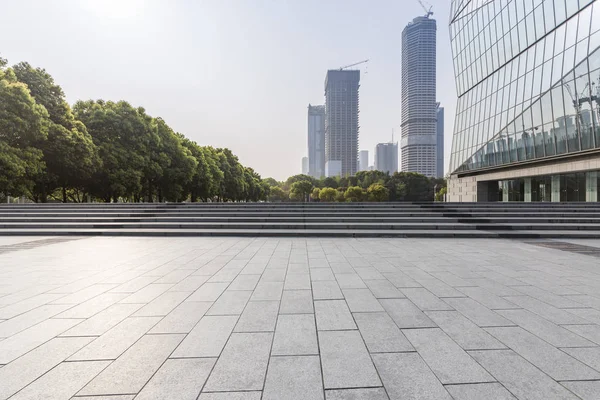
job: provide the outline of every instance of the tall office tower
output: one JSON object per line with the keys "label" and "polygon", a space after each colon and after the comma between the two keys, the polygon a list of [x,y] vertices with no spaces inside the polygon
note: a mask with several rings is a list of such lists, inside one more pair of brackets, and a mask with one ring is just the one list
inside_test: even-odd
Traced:
{"label": "tall office tower", "polygon": [[531,202],[546,201],[559,202],[581,201],[598,202],[600,196],[600,0],[545,0],[477,1],[453,0],[451,4],[450,33],[458,98],[451,153],[447,197],[449,201],[516,201]]}
{"label": "tall office tower", "polygon": [[369,167],[369,152],[366,150],[361,150],[359,153],[359,171],[368,171]]}
{"label": "tall office tower", "polygon": [[415,18],[402,32],[402,86],[401,95],[402,111],[401,126],[402,130],[401,139],[402,171],[409,172],[415,172],[432,177],[437,175],[436,162],[436,103],[436,21],[428,16]]}
{"label": "tall office tower", "polygon": [[302,160],[302,174],[307,175],[308,175],[309,171],[309,158],[307,157],[303,157]]}
{"label": "tall office tower", "polygon": [[359,90],[360,70],[329,70],[326,75],[325,84],[326,111],[325,116],[325,148],[326,176],[345,176],[354,175],[358,169],[359,101]]}
{"label": "tall office tower", "polygon": [[374,169],[378,171],[387,172],[391,175],[392,174],[398,171],[398,143],[381,143],[376,145],[375,152],[375,162]]}
{"label": "tall office tower", "polygon": [[308,171],[308,175],[317,178],[322,178],[325,174],[325,105],[318,105],[314,106],[309,104],[308,107],[308,158],[309,162]]}
{"label": "tall office tower", "polygon": [[437,111],[436,142],[436,178],[444,178],[444,108],[440,106],[440,103],[437,103]]}

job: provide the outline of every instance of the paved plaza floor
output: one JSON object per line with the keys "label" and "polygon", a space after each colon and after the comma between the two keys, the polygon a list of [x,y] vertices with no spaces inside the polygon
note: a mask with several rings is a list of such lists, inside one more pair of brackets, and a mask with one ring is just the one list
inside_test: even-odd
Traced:
{"label": "paved plaza floor", "polygon": [[191,238],[54,237],[0,238],[0,399],[62,399],[97,400],[162,399],[238,400],[449,399],[600,399],[600,241],[561,241],[531,242],[502,240]]}

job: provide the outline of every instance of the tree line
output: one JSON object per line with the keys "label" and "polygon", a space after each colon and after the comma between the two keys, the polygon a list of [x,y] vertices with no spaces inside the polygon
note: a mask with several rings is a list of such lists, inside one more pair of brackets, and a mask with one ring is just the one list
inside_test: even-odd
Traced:
{"label": "tree line", "polygon": [[424,202],[429,201],[442,201],[446,190],[446,179],[429,178],[421,174],[408,172],[399,172],[392,174],[380,171],[360,171],[355,176],[343,177],[330,177],[318,179],[307,175],[296,175],[289,178],[284,182],[279,182],[271,178],[264,179],[270,185],[268,199],[272,201],[310,201],[333,202],[382,202],[389,201],[393,202],[404,201]]}
{"label": "tree line", "polygon": [[67,102],[63,90],[44,69],[36,68],[25,62],[9,67],[5,59],[0,58],[0,198],[25,196],[36,202],[59,201],[67,202],[100,201],[106,202],[127,201],[133,202],[146,201],[255,201],[266,200],[270,187],[252,168],[243,166],[229,149],[202,146],[171,129],[162,118],[149,116],[143,108],[133,106],[125,101],[114,101],[95,100],[79,101],[72,107]]}

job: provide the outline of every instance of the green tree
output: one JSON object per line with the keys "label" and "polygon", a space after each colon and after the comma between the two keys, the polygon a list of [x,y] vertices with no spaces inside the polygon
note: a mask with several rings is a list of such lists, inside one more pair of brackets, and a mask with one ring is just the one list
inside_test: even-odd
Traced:
{"label": "green tree", "polygon": [[319,199],[324,202],[333,202],[336,200],[337,190],[333,188],[329,187],[324,187],[326,188],[321,189],[319,193]]}
{"label": "green tree", "polygon": [[289,194],[284,191],[281,187],[277,186],[270,186],[269,195],[269,201],[274,202],[278,202],[285,201],[289,198]]}
{"label": "green tree", "polygon": [[435,201],[438,202],[443,202],[447,193],[447,187],[443,187],[436,193],[435,197]]}
{"label": "green tree", "polygon": [[297,182],[305,181],[309,182],[313,186],[319,186],[319,180],[307,175],[303,174],[298,174],[300,175],[295,175],[288,178],[285,183],[284,186],[289,189],[291,189],[292,185]]}
{"label": "green tree", "polygon": [[368,187],[367,192],[369,200],[377,202],[384,202],[389,200],[389,191],[386,187],[379,183],[374,183]]}
{"label": "green tree", "polygon": [[433,187],[429,179],[425,176],[417,173],[407,172],[399,172],[392,175],[388,181],[387,186],[390,192],[390,200],[395,201],[431,201],[433,198]]}
{"label": "green tree", "polygon": [[306,201],[308,198],[313,188],[313,184],[307,180],[295,181],[291,186],[290,193],[290,199],[297,201]]}
{"label": "green tree", "polygon": [[268,177],[269,178],[264,178],[263,181],[267,183],[270,186],[281,186],[282,184],[282,183],[275,180],[274,178]]}
{"label": "green tree", "polygon": [[335,177],[327,177],[323,179],[321,185],[323,187],[328,187],[336,189],[339,187],[339,178]]}
{"label": "green tree", "polygon": [[344,197],[346,201],[354,202],[358,202],[362,201],[363,197],[364,197],[362,188],[358,186],[350,186],[352,187],[348,187],[344,193]]}
{"label": "green tree", "polygon": [[335,201],[341,203],[346,201],[345,195],[345,191],[341,190],[337,190],[336,192],[337,192],[335,197]]}
{"label": "green tree", "polygon": [[317,201],[319,200],[320,193],[320,189],[318,187],[314,187],[312,191],[310,197],[312,200]]}

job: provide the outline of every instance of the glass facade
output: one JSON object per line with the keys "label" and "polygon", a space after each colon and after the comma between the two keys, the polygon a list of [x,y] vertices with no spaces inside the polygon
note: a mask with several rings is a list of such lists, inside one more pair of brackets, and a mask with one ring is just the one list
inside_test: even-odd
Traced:
{"label": "glass facade", "polygon": [[498,190],[493,198],[488,198],[488,201],[533,202],[597,202],[600,198],[600,171],[589,171],[585,172],[580,172],[548,176],[541,176],[522,178],[510,180],[505,180],[497,182]]}
{"label": "glass facade", "polygon": [[[452,0],[450,30],[457,90],[459,96],[452,145],[450,173],[458,174],[600,149],[600,0]],[[573,196],[561,192],[560,197],[568,199]],[[567,182],[565,187],[569,187],[579,183]],[[542,196],[539,185],[535,194]],[[512,192],[517,193],[520,188],[512,188]]]}

